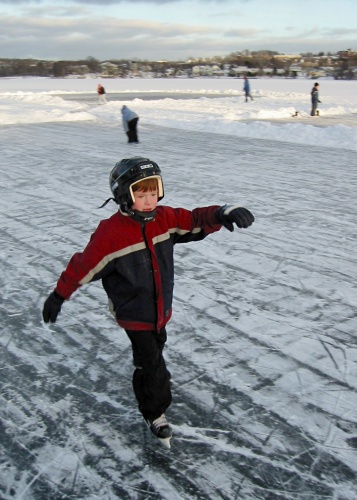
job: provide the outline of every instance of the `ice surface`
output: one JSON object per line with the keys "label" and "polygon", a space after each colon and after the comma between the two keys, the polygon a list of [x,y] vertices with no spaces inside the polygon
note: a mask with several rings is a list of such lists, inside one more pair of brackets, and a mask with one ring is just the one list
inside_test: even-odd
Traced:
{"label": "ice surface", "polygon": [[139,113],[142,123],[190,130],[203,131],[237,136],[357,150],[357,102],[356,81],[320,80],[320,116],[310,117],[310,92],[314,81],[295,79],[263,79],[251,80],[253,102],[245,103],[242,90],[243,84],[242,79],[109,79],[104,82],[107,93],[107,105],[97,106],[96,79],[56,79],[34,78],[14,79],[0,79],[0,124],[82,121],[103,121],[116,124],[121,120],[121,106],[129,103]]}
{"label": "ice surface", "polygon": [[[325,84],[331,96],[331,108],[345,100],[346,113],[331,126],[330,117],[301,120],[290,134],[291,118],[260,122],[244,120],[245,133],[226,120],[227,109],[245,107],[241,94],[206,98],[207,91],[216,91],[217,81],[205,81],[205,97],[190,99],[188,88],[184,99],[169,98],[155,99],[142,98],[129,101],[113,97],[124,90],[114,88],[108,104],[98,108],[87,92],[69,88],[61,97],[43,88],[31,91],[31,85],[44,86],[44,81],[24,80],[21,90],[0,92],[1,185],[0,190],[1,379],[0,497],[6,499],[218,499],[350,500],[357,497],[357,417],[356,168],[355,115],[356,95],[332,90],[342,82],[321,81],[321,99],[328,109],[330,99],[322,97]],[[71,255],[82,249],[101,218],[112,215],[115,205],[96,209],[109,196],[108,173],[118,159],[135,155],[149,156],[161,165],[165,184],[165,204],[190,208],[212,204],[238,203],[252,210],[257,220],[250,229],[229,232],[224,229],[202,242],[177,247],[174,313],[168,328],[167,363],[172,374],[173,403],[167,414],[174,431],[171,451],[159,446],[138,414],[131,387],[132,363],[129,342],[108,311],[106,297],[98,282],[81,288],[64,307],[55,326],[42,324],[41,307]],[[118,111],[124,101],[140,113],[138,146],[126,144]],[[289,95],[281,89],[270,99],[273,109],[285,109]],[[270,140],[258,134],[262,123],[273,131]],[[250,113],[267,97],[257,97],[246,112]],[[307,113],[309,97],[303,96]],[[251,86],[260,93],[256,80]]]}

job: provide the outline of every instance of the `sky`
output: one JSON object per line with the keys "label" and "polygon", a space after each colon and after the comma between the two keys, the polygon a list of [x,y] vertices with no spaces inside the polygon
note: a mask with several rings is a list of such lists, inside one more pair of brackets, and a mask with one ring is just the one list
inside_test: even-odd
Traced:
{"label": "sky", "polygon": [[333,52],[350,48],[357,51],[357,0],[340,0],[337,5],[335,0],[316,1],[306,0],[91,0],[0,0],[0,58],[31,58],[49,60],[75,60],[93,57],[101,61],[108,59],[132,59],[182,61],[192,57],[224,56],[236,51],[253,50],[273,50],[280,53]]}

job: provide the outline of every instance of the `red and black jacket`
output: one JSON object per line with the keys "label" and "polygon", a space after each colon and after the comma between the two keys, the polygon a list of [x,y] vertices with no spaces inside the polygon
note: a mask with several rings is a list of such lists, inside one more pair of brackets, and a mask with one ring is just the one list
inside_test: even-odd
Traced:
{"label": "red and black jacket", "polygon": [[174,208],[158,205],[154,221],[143,223],[137,221],[119,211],[108,219],[101,221],[83,252],[74,254],[65,270],[60,276],[55,291],[66,299],[81,286],[92,281],[101,280],[109,299],[110,308],[115,314],[117,321],[123,328],[132,330],[161,329],[171,318],[174,281],[174,271],[173,248],[175,244],[201,240],[211,233],[219,230],[222,226],[216,222],[215,213],[219,206],[213,206],[195,209],[191,211],[181,208]]}

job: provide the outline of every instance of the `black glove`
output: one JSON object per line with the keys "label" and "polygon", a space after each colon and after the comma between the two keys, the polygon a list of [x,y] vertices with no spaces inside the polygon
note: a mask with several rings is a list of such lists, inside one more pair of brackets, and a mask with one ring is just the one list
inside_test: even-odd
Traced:
{"label": "black glove", "polygon": [[61,309],[64,300],[57,292],[52,292],[47,299],[44,304],[42,313],[43,319],[46,324],[50,322],[55,323],[58,315]]}
{"label": "black glove", "polygon": [[234,231],[233,222],[240,228],[246,228],[250,226],[255,220],[253,215],[247,208],[231,205],[225,205],[216,210],[216,220],[230,231]]}
{"label": "black glove", "polygon": [[322,103],[319,99],[318,102],[318,103]]}

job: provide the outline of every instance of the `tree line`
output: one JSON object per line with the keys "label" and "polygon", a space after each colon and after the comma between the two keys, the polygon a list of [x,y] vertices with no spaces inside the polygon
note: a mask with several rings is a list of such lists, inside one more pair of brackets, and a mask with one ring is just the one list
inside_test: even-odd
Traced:
{"label": "tree line", "polygon": [[283,70],[288,74],[288,69],[292,63],[296,63],[305,68],[309,67],[320,68],[328,65],[333,68],[336,77],[354,78],[356,76],[357,58],[356,52],[348,53],[348,58],[341,55],[321,52],[317,54],[307,53],[294,56],[285,56],[275,51],[264,50],[253,52],[246,50],[242,52],[235,52],[225,56],[218,56],[206,58],[189,58],[185,61],[159,61],[112,59],[102,62],[91,56],[81,60],[66,60],[52,61],[32,59],[0,59],[0,77],[32,76],[37,77],[65,77],[72,74],[83,75],[90,73],[98,74],[102,73],[104,63],[112,63],[115,67],[115,77],[126,77],[133,67],[152,71],[157,74],[165,74],[166,69],[171,67],[173,76],[181,70],[189,70],[196,65],[213,64],[220,66],[244,66],[248,68],[257,68],[261,70],[268,68]]}

